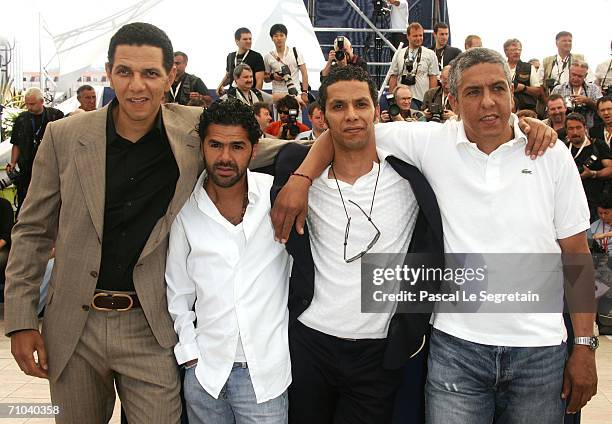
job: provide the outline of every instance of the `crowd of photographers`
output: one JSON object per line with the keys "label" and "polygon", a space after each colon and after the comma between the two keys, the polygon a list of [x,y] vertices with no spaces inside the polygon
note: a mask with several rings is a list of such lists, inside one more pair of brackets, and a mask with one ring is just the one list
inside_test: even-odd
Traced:
{"label": "crowd of photographers", "polygon": [[[608,181],[612,181],[612,153],[610,146],[612,131],[612,76],[610,59],[597,66],[593,73],[583,55],[572,52],[572,33],[562,30],[555,37],[556,53],[540,60],[532,59],[526,62],[521,59],[522,43],[517,39],[509,39],[501,46],[507,59],[513,83],[514,97],[514,111],[522,116],[538,117],[556,130],[560,139],[568,145],[581,175],[591,210],[592,221],[597,220],[597,208],[608,194]],[[262,58],[260,54],[251,50],[251,33],[244,27],[235,32],[238,52],[228,54],[225,77],[217,89],[222,98],[234,97],[250,105],[256,105],[258,120],[267,137],[286,139],[314,139],[325,130],[325,122],[320,117],[320,108],[311,93],[305,64],[299,48],[287,46],[287,28],[281,24],[271,26],[270,36],[276,47]],[[433,29],[433,43],[430,49],[424,46],[424,28],[417,22],[408,25],[404,42],[405,46],[396,53],[391,64],[389,83],[385,94],[381,101],[380,122],[405,121],[432,121],[442,123],[451,119],[460,119],[450,105],[448,79],[450,64],[462,51],[449,45],[449,26],[445,23],[437,23]],[[327,55],[327,61],[319,76],[322,83],[335,66],[358,66],[368,70],[368,63],[356,53],[347,36],[338,36]],[[465,41],[466,49],[482,46],[482,38],[471,34]],[[272,82],[272,95],[265,93],[256,83],[263,80]],[[302,112],[307,112],[312,129],[302,123]],[[255,78],[257,72],[264,77]],[[278,118],[271,123],[272,115]],[[264,118],[259,118],[265,109]]]}
{"label": "crowd of photographers", "polygon": [[[576,150],[573,154],[587,188],[595,180],[606,180],[596,184],[605,193],[610,179],[604,165],[612,156],[610,145],[612,129],[612,76],[610,59],[597,66],[593,72],[583,55],[572,52],[572,34],[562,30],[556,36],[556,53],[541,60],[535,59],[524,62],[521,57],[522,43],[517,39],[509,39],[501,46],[507,59],[514,85],[515,113],[540,118],[557,131],[560,139]],[[268,32],[275,48],[264,54],[252,50],[252,32],[244,27],[235,31],[236,50],[227,55],[224,75],[215,91],[220,99],[236,98],[254,108],[261,129],[267,138],[294,139],[315,138],[325,130],[326,126],[309,84],[309,77],[301,46],[287,44],[289,32],[284,24],[273,24]],[[391,64],[389,83],[381,102],[380,121],[432,121],[442,123],[450,119],[459,119],[449,103],[448,75],[451,61],[462,51],[449,45],[449,25],[439,22],[433,28],[433,44],[428,48],[424,46],[424,28],[415,22],[408,25],[405,38],[398,38],[406,45],[396,53]],[[9,177],[17,182],[20,204],[27,192],[27,184],[20,184],[20,177],[15,173],[16,165],[27,172],[34,155],[28,155],[33,139],[42,139],[45,123],[60,117],[52,114],[53,108],[41,108],[41,93],[32,93],[26,97],[27,112],[15,123],[13,155],[8,165]],[[166,97],[167,102],[206,107],[214,100],[205,83],[198,77],[187,72],[188,54],[178,51],[173,56],[178,75]],[[358,66],[367,70],[368,63],[356,53],[348,37],[338,35],[327,55],[327,61],[319,76],[322,83],[333,67]],[[466,48],[482,46],[482,39],[476,35],[469,35],[465,41]],[[577,134],[568,132],[568,122],[580,124],[585,128]],[[589,198],[593,212],[599,200],[598,196]],[[263,90],[263,82],[271,83],[271,93]],[[31,138],[28,131],[37,128],[38,137]],[[306,115],[312,128],[301,122]]]}

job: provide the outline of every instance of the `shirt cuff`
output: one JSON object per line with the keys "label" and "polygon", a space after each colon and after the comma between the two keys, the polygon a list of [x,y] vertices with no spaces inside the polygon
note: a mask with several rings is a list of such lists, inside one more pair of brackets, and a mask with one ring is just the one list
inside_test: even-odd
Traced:
{"label": "shirt cuff", "polygon": [[197,343],[193,343],[185,344],[178,343],[174,348],[174,353],[178,364],[180,365],[185,363],[191,360],[199,358],[199,349]]}

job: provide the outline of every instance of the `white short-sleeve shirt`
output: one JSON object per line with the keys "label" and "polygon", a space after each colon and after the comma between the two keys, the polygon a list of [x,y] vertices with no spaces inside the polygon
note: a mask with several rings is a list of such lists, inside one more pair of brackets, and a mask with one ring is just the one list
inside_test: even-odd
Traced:
{"label": "white short-sleeve shirt", "polygon": [[[300,50],[296,48],[297,54],[297,62],[294,52],[294,47],[286,46],[283,56],[277,54],[276,50],[273,50],[267,53],[264,57],[265,70],[267,73],[280,72],[281,68],[283,64],[288,65],[291,72],[291,78],[298,92],[301,92],[299,66],[305,63],[304,59]],[[272,83],[272,92],[277,93],[288,92],[287,86],[284,82],[273,80]]]}
{"label": "white short-sleeve shirt", "polygon": [[391,75],[396,75],[398,78],[398,84],[400,84],[402,76],[408,73],[405,67],[406,60],[413,58],[416,71],[416,81],[415,85],[410,86],[413,98],[417,100],[422,101],[426,91],[430,89],[429,84],[429,76],[433,75],[438,76],[440,73],[437,57],[433,51],[421,46],[421,57],[417,65],[418,55],[418,49],[411,49],[407,46],[399,51],[391,65]]}
{"label": "white short-sleeve shirt", "polygon": [[[589,210],[579,174],[569,151],[561,142],[534,161],[524,154],[526,140],[513,116],[515,137],[487,156],[467,139],[462,121],[448,121],[444,124],[397,122],[376,125],[376,138],[378,146],[421,169],[436,194],[442,217],[445,253],[561,253],[558,241],[589,229]],[[567,338],[561,313],[489,314],[459,314],[441,313],[434,315],[433,326],[454,336],[476,343],[504,346],[539,346],[558,345]]]}

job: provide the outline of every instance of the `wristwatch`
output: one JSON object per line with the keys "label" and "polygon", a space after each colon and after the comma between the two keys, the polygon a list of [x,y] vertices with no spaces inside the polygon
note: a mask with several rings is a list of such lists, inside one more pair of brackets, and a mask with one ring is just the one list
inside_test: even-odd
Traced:
{"label": "wristwatch", "polygon": [[599,346],[599,340],[597,336],[593,336],[591,337],[578,337],[574,338],[574,345],[584,345],[588,346],[590,350],[595,351]]}

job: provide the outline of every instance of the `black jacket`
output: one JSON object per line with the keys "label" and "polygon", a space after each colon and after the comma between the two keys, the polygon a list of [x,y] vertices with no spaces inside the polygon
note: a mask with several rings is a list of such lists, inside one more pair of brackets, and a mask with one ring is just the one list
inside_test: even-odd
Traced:
{"label": "black jacket", "polygon": [[32,121],[34,115],[27,111],[21,113],[15,120],[13,127],[13,131],[11,135],[11,143],[18,146],[20,150],[18,161],[19,169],[25,174],[30,175],[32,166],[39,144],[42,140],[48,123],[60,119],[64,117],[64,113],[57,109],[49,107],[44,107],[42,118],[42,124],[39,130],[35,134]]}
{"label": "black jacket", "polygon": [[[422,174],[414,167],[394,157],[388,157],[387,160],[398,174],[409,181],[420,208],[408,253],[430,253],[428,265],[442,267],[444,262],[443,255],[443,240],[441,216],[435,195],[431,187]],[[286,248],[294,261],[290,280],[288,305],[289,309],[289,326],[293,325],[298,317],[307,309],[312,300],[314,292],[314,264],[311,250],[308,227],[305,225],[303,236],[298,235],[293,227]],[[383,366],[389,369],[396,369],[402,366],[423,344],[429,329],[430,313],[395,313],[389,327]],[[309,151],[307,147],[292,143],[282,148],[276,159],[274,183],[271,192],[271,200],[273,204],[277,195],[287,181],[291,173],[297,169]],[[432,293],[439,289],[439,285],[435,281],[426,289]]]}
{"label": "black jacket", "polygon": [[[446,45],[443,51],[442,57],[443,61],[442,59],[443,66],[445,66],[449,65],[451,61],[457,57],[462,51],[458,48],[447,45]],[[435,43],[431,48],[432,51],[436,52],[436,51]]]}

